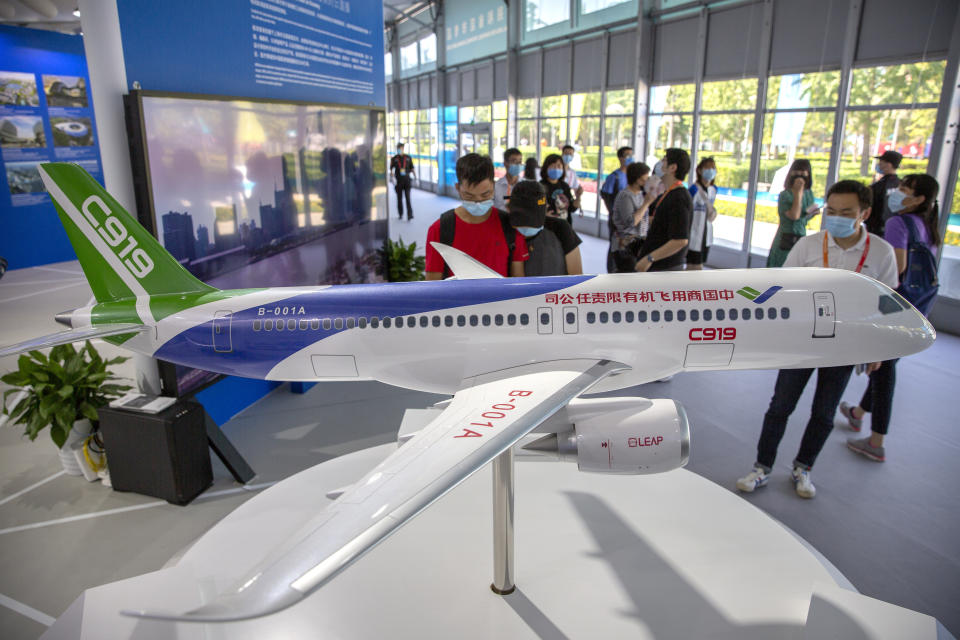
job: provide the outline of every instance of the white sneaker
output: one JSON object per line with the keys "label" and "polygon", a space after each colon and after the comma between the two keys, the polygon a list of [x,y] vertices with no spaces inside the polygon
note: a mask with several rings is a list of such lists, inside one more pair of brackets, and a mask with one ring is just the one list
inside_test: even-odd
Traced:
{"label": "white sneaker", "polygon": [[794,467],[792,474],[792,478],[795,485],[796,492],[800,497],[808,499],[813,498],[816,494],[816,490],[810,478],[810,471],[799,467]]}
{"label": "white sneaker", "polygon": [[769,475],[760,466],[755,466],[751,472],[745,476],[737,480],[736,485],[739,490],[745,492],[753,492],[755,489],[766,485],[769,480]]}

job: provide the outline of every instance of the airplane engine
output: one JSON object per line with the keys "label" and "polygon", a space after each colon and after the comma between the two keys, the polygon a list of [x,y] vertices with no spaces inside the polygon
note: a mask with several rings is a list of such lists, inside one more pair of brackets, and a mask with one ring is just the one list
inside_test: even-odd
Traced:
{"label": "airplane engine", "polygon": [[562,460],[577,462],[580,471],[615,474],[651,474],[664,472],[685,466],[689,457],[689,424],[684,408],[679,402],[665,399],[621,398],[602,398],[598,399],[575,399],[543,426],[556,431],[524,446],[524,450],[555,456]]}

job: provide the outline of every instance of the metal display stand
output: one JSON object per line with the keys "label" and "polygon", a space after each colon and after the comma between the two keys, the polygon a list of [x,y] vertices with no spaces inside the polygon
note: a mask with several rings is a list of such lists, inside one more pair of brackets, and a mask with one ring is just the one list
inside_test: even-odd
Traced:
{"label": "metal display stand", "polygon": [[204,408],[204,415],[205,427],[209,446],[237,481],[242,484],[246,484],[256,475],[254,471],[217,424]]}
{"label": "metal display stand", "polygon": [[514,574],[514,455],[512,446],[492,461],[493,495],[494,580],[491,586],[492,591],[499,595],[509,595],[515,591]]}

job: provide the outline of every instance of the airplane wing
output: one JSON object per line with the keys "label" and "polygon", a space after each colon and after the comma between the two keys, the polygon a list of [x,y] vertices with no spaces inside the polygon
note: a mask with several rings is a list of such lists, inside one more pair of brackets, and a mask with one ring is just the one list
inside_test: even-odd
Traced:
{"label": "airplane wing", "polygon": [[113,323],[73,329],[41,337],[31,339],[17,344],[0,347],[0,357],[22,353],[37,349],[62,345],[97,338],[143,332],[153,329],[148,325],[129,323]]}
{"label": "airplane wing", "polygon": [[502,278],[500,274],[463,252],[448,245],[438,242],[431,242],[432,247],[437,250],[448,266],[456,279],[460,280],[473,279]]}
{"label": "airplane wing", "polygon": [[607,375],[625,369],[626,365],[604,360],[577,359],[552,361],[503,370],[467,379],[442,414],[351,487],[228,590],[198,608],[181,613],[142,610],[121,612],[128,616],[181,621],[233,621],[266,615],[290,606],[322,586],[428,506],[522,438],[544,420]]}

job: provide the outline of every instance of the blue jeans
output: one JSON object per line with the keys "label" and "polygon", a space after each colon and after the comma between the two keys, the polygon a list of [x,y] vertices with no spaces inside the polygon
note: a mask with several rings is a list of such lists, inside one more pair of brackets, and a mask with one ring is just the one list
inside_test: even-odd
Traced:
{"label": "blue jeans", "polygon": [[[810,415],[794,465],[810,470],[833,428],[834,416],[853,369],[852,364],[843,366],[819,368],[815,393]],[[758,444],[757,464],[769,471],[774,464],[779,444],[783,437],[788,419],[796,407],[798,401],[814,369],[784,369],[779,372],[773,396],[764,418],[762,430]]]}

